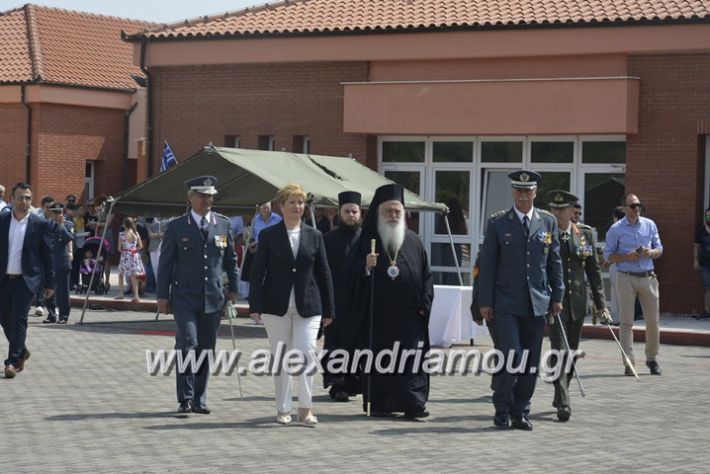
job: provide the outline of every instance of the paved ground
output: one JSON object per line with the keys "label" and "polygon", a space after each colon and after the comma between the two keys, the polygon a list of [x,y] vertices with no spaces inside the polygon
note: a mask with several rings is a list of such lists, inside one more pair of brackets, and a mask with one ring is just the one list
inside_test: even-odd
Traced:
{"label": "paved ground", "polygon": [[[39,318],[32,318],[28,342],[33,354],[25,371],[13,380],[0,379],[0,395],[3,417],[0,431],[0,472],[334,472],[451,472],[464,470],[537,472],[660,471],[707,472],[710,454],[705,448],[710,430],[702,415],[710,365],[710,348],[663,345],[660,360],[665,373],[658,378],[642,370],[641,383],[624,376],[614,342],[585,340],[588,356],[580,365],[588,398],[580,399],[575,388],[572,420],[565,424],[557,422],[550,404],[553,386],[540,382],[533,405],[533,433],[493,430],[487,377],[442,376],[433,378],[429,408],[433,415],[423,423],[394,419],[368,419],[361,414],[360,402],[333,403],[319,388],[315,409],[321,422],[316,428],[276,425],[272,383],[268,377],[242,376],[245,399],[239,399],[235,376],[212,377],[208,401],[213,414],[178,418],[175,413],[174,377],[148,376],[145,366],[145,349],[171,349],[173,322],[140,322],[153,319],[150,313],[90,312],[85,325],[42,325]],[[238,329],[239,346],[247,353],[267,347],[264,329],[241,322]],[[222,328],[218,348],[232,348],[226,323]],[[478,339],[479,349],[488,349],[489,339]],[[0,349],[6,351],[4,337]],[[644,354],[640,344],[636,354]]]}

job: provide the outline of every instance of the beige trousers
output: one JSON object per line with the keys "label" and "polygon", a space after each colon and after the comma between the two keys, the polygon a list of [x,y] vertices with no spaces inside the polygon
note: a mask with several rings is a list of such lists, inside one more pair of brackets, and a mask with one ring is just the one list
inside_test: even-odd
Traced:
{"label": "beige trousers", "polygon": [[631,362],[635,364],[635,359],[633,351],[633,330],[635,302],[637,294],[642,307],[646,326],[646,340],[645,347],[646,361],[655,361],[658,354],[660,338],[659,331],[659,290],[658,281],[655,276],[639,277],[630,275],[618,270],[617,281],[617,288],[620,324],[619,328],[620,342]]}

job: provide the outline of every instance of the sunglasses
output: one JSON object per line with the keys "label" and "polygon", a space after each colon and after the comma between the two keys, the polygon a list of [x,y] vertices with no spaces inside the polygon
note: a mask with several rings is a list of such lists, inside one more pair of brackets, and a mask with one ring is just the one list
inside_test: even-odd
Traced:
{"label": "sunglasses", "polygon": [[634,203],[627,206],[628,207],[632,209],[638,209],[642,208],[642,204],[640,203]]}

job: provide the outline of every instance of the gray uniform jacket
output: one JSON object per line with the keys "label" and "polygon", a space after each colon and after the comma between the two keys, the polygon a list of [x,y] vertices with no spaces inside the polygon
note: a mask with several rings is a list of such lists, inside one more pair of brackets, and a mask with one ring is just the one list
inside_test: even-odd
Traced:
{"label": "gray uniform jacket", "polygon": [[174,220],[167,225],[162,243],[158,269],[158,290],[157,295],[158,299],[169,298],[174,312],[186,311],[210,313],[221,311],[226,303],[223,278],[223,271],[228,275],[228,292],[237,292],[237,275],[236,258],[230,221],[225,216],[212,212],[209,226],[208,237],[204,239],[198,224],[194,221],[190,211],[188,213]]}
{"label": "gray uniform jacket", "polygon": [[529,315],[531,301],[534,316],[545,316],[549,311],[551,302],[562,303],[564,288],[559,247],[558,227],[554,216],[546,211],[534,208],[529,235],[526,240],[524,227],[512,207],[509,211],[500,211],[489,218],[480,257],[479,298],[479,306],[493,306],[495,313],[506,313],[519,316]]}

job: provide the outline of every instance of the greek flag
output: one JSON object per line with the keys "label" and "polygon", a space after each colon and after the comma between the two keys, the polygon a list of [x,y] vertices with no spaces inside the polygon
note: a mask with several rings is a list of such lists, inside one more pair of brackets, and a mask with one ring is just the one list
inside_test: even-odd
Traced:
{"label": "greek flag", "polygon": [[168,169],[172,166],[177,164],[177,160],[170,147],[166,140],[163,152],[161,161],[160,172],[166,171]]}

